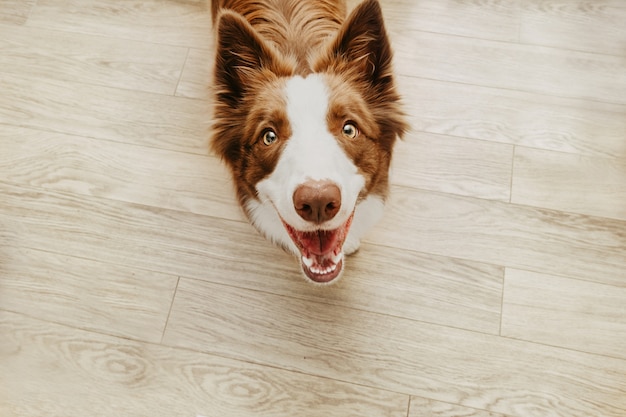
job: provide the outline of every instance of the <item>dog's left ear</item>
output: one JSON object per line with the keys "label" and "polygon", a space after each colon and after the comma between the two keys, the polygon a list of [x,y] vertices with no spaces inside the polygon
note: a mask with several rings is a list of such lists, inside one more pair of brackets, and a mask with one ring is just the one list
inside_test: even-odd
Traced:
{"label": "dog's left ear", "polygon": [[239,163],[241,156],[241,142],[242,129],[240,118],[245,108],[242,103],[247,95],[248,91],[257,83],[261,74],[271,74],[275,77],[285,74],[288,69],[282,62],[275,49],[260,36],[243,16],[231,11],[224,11],[218,16],[215,67],[213,76],[215,93],[214,111],[217,116],[213,125],[213,137],[211,143],[212,149],[228,163],[232,165]]}
{"label": "dog's left ear", "polygon": [[224,11],[218,19],[217,38],[217,46],[214,77],[220,100],[232,106],[236,107],[250,85],[255,75],[265,69],[280,76],[283,69],[280,65],[280,60],[274,48],[261,38],[248,21],[238,14],[230,11]]}
{"label": "dog's left ear", "polygon": [[392,49],[385,28],[381,9],[377,0],[366,0],[354,9],[343,24],[337,36],[331,44],[328,54],[315,64],[315,70],[320,71],[337,66],[347,65],[352,70],[356,69],[361,76],[375,87],[384,87],[393,83],[392,68]]}

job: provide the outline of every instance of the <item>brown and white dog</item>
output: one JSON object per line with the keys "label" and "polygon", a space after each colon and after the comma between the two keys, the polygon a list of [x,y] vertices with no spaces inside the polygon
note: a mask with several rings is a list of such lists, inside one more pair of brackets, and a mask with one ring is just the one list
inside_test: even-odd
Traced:
{"label": "brown and white dog", "polygon": [[315,283],[329,283],[341,275],[345,255],[357,251],[363,234],[381,217],[388,188],[388,175],[393,144],[407,130],[392,73],[392,50],[385,30],[380,6],[376,0],[365,0],[346,17],[346,7],[343,2],[330,0],[212,0],[212,14],[217,37],[214,75],[215,95],[212,149],[225,160],[232,172],[240,204],[253,225],[269,240],[298,256],[305,276]]}

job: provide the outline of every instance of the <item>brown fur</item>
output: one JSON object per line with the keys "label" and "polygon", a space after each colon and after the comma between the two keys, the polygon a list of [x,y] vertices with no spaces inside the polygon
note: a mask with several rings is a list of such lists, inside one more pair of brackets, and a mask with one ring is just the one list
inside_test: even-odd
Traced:
{"label": "brown fur", "polygon": [[218,18],[220,10],[229,9],[244,17],[264,39],[280,52],[281,56],[295,63],[298,75],[305,75],[311,71],[310,59],[312,51],[318,50],[328,38],[338,30],[345,14],[345,5],[341,2],[330,0],[268,0],[264,1],[254,0],[213,0],[212,5],[212,15],[214,24]]}
{"label": "brown fur", "polygon": [[[241,203],[256,197],[255,184],[273,171],[282,147],[292,133],[284,111],[285,104],[280,93],[287,77],[315,72],[326,74],[332,93],[328,121],[330,130],[366,178],[366,192],[385,196],[388,188],[388,171],[393,144],[407,129],[394,83],[391,64],[392,54],[378,2],[374,0],[367,0],[356,8],[345,22],[345,6],[343,2],[328,0],[213,0],[212,5],[213,20],[217,28],[217,47],[215,69],[215,120],[213,128],[212,148],[231,167]],[[341,128],[347,120],[356,122],[362,137],[358,140],[348,140],[341,135]],[[274,129],[283,142],[271,147],[262,146],[260,139],[266,127]]]}

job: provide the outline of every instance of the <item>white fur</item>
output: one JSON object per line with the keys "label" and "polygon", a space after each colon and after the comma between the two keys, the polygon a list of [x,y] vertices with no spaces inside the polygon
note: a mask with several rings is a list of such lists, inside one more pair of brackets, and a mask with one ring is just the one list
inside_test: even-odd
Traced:
{"label": "white fur", "polygon": [[384,201],[382,197],[375,195],[370,195],[359,203],[356,207],[355,213],[350,231],[344,244],[344,252],[348,255],[357,251],[360,245],[360,241],[364,236],[382,217],[384,210]]}
{"label": "white fur", "polygon": [[[296,255],[299,251],[288,235],[282,223],[281,218],[293,227],[301,231],[314,230],[318,227],[300,218],[293,205],[293,194],[298,186],[308,180],[331,180],[341,189],[341,208],[335,217],[321,226],[326,229],[335,229],[344,224],[352,213],[365,181],[355,165],[337,142],[335,136],[328,130],[327,117],[329,99],[328,88],[321,74],[312,74],[305,78],[297,76],[292,78],[287,82],[285,93],[287,104],[287,113],[293,136],[288,139],[273,173],[256,185],[259,199],[247,201],[246,208],[253,224],[270,240],[288,249]],[[365,233],[382,216],[383,200],[378,196],[369,196],[358,204],[350,231],[344,246],[345,252],[349,254],[357,250],[361,239]]]}

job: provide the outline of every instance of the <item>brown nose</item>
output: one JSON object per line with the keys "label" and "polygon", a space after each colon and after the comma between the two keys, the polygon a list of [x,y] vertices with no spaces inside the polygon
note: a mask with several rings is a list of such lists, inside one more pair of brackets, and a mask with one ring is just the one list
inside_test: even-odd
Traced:
{"label": "brown nose", "polygon": [[298,186],[293,195],[293,201],[294,207],[299,216],[305,220],[317,223],[322,223],[333,218],[337,213],[341,206],[341,192],[337,185],[329,181],[308,181]]}

